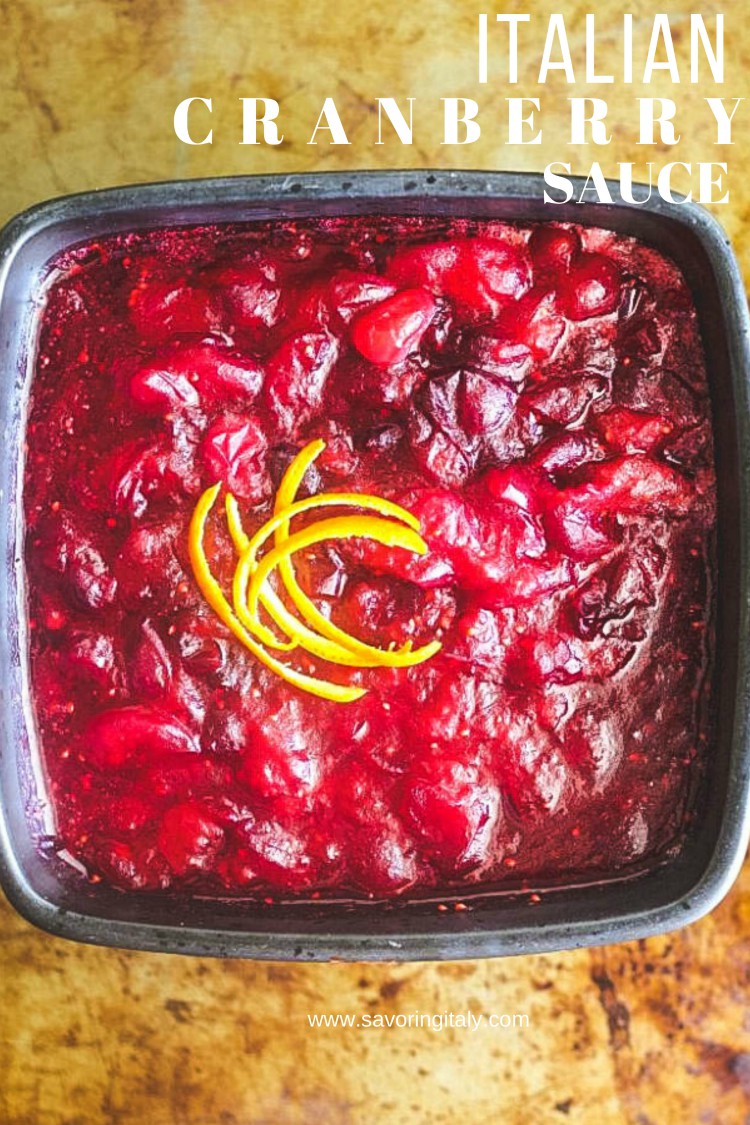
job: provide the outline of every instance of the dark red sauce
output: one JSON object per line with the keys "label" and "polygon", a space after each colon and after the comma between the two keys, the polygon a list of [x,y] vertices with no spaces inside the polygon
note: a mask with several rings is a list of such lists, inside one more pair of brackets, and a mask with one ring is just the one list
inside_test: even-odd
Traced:
{"label": "dark red sauce", "polygon": [[[714,504],[712,437],[705,367],[692,298],[676,267],[645,245],[597,229],[366,218],[138,233],[73,250],[57,263],[45,297],[29,418],[25,498],[31,685],[59,848],[96,879],[129,889],[189,887],[202,893],[348,893],[385,896],[417,889],[597,877],[651,861],[678,846],[691,817],[709,731]],[[296,559],[301,585],[337,624],[373,645],[442,640],[440,653],[412,669],[344,670],[294,652],[284,659],[304,672],[369,688],[363,699],[343,705],[304,694],[262,666],[221,624],[198,589],[187,556],[188,525],[200,493],[219,480],[238,496],[250,532],[267,520],[281,476],[298,450],[317,437],[328,443],[300,494],[341,488],[391,498],[419,517],[429,553],[421,558],[362,539],[323,543]],[[229,582],[231,543],[217,522],[209,546],[217,575]]]}

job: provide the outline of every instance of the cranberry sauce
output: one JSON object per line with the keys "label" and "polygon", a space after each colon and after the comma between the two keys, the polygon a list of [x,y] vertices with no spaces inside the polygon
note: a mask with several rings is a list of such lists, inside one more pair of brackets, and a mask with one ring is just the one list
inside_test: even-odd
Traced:
{"label": "cranberry sauce", "polygon": [[[675,266],[641,243],[607,232],[546,223],[530,227],[380,217],[173,230],[121,236],[71,251],[55,264],[44,305],[29,420],[25,496],[31,683],[59,849],[94,879],[129,889],[190,888],[201,893],[392,895],[418,889],[600,877],[650,862],[679,846],[690,820],[709,735],[714,499],[712,436],[705,368],[692,298]],[[208,563],[229,598],[236,558],[222,509],[227,490],[235,496],[248,536],[269,520],[280,481],[295,456],[313,439],[327,444],[302,481],[298,496],[345,490],[395,501],[419,520],[426,555],[364,537],[320,541],[294,557],[299,585],[323,615],[354,638],[391,651],[441,642],[440,651],[414,667],[341,668],[297,648],[275,657],[305,675],[368,689],[354,702],[329,701],[290,684],[230,633],[202,594],[188,548],[192,515],[204,491],[219,482],[223,490],[207,526]],[[312,510],[298,527],[324,517]]]}

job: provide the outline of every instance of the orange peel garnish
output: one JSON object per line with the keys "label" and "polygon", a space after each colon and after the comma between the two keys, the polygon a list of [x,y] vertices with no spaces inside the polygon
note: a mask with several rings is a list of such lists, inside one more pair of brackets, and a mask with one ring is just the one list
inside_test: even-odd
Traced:
{"label": "orange peel garnish", "polygon": [[[439,650],[441,646],[438,641],[412,652],[410,640],[401,650],[389,652],[387,662],[380,657],[383,651],[358,640],[339,628],[321,613],[297,582],[291,558],[286,556],[279,564],[279,572],[285,587],[296,608],[324,637],[352,650],[365,660],[372,656],[378,666],[401,667],[411,666],[427,660]],[[282,515],[293,508],[297,493],[306,472],[325,448],[325,442],[319,439],[306,445],[291,462],[280,483],[275,502],[275,515]],[[289,519],[284,519],[277,529],[274,536],[278,547],[289,538]],[[404,519],[412,527],[419,531],[419,521],[408,511],[397,505],[398,513],[397,518]],[[393,503],[364,493],[358,500],[360,506],[365,499],[372,502],[389,506]]]}
{"label": "orange peel garnish", "polygon": [[[294,503],[273,517],[250,539],[236,535],[238,512],[235,498],[227,497],[228,520],[236,546],[240,544],[241,558],[236,570],[233,587],[233,600],[238,617],[249,627],[257,621],[257,601],[248,606],[248,588],[250,577],[257,571],[257,556],[261,547],[284,521],[316,507],[354,505],[384,513],[409,523],[414,535],[410,536],[406,527],[369,517],[347,517],[361,520],[358,531],[348,530],[346,534],[374,539],[386,545],[396,545],[413,551],[417,542],[421,554],[427,547],[416,534],[419,523],[413,515],[395,503],[378,497],[354,493],[323,493]],[[362,667],[410,667],[428,659],[436,650],[434,643],[412,652],[410,641],[400,651],[384,650],[361,641],[336,626],[323,616],[295,581],[293,586],[285,582],[286,589],[302,616],[316,626],[318,633],[303,626],[278,597],[271,592],[263,579],[257,587],[259,599],[279,627],[308,651],[331,662]],[[278,566],[304,545],[298,541],[297,545],[279,556]],[[395,533],[401,541],[389,543],[377,531],[384,528],[387,534]],[[275,548],[279,552],[289,539]]]}
{"label": "orange peel garnish", "polygon": [[336,702],[353,702],[366,693],[364,688],[334,683],[303,674],[267,653],[246,630],[236,616],[211,571],[204,549],[205,525],[221,488],[218,484],[205,491],[198,502],[191,521],[189,536],[189,555],[197,583],[208,603],[220,619],[239,641],[262,663],[289,683],[309,693]]}
{"label": "orange peel garnish", "polygon": [[[298,647],[327,662],[357,668],[410,667],[428,660],[442,647],[438,640],[414,650],[410,639],[400,648],[381,649],[353,637],[322,614],[297,581],[292,560],[294,553],[330,539],[365,538],[422,556],[429,549],[419,533],[418,518],[399,505],[376,495],[342,492],[321,493],[299,501],[296,497],[306,471],[325,447],[324,441],[310,442],[290,463],[277,492],[273,515],[251,538],[246,535],[236,499],[230,492],[226,497],[227,524],[238,558],[232,585],[232,605],[224,594],[209,565],[204,546],[206,524],[220,491],[220,483],[206,490],[196,506],[189,530],[190,561],[198,584],[209,605],[231,631],[264,664],[296,687],[332,701],[349,702],[361,697],[366,690],[305,675],[266,652],[262,645],[284,652]],[[297,516],[321,507],[357,507],[378,515],[341,515],[317,521],[293,533],[289,524]],[[291,611],[269,581],[275,571],[300,617]],[[261,607],[288,640],[281,640],[259,619]],[[275,545],[259,559],[259,553],[273,535]]]}
{"label": "orange peel garnish", "polygon": [[[237,569],[238,587],[244,593],[247,588],[247,608],[251,619],[256,616],[260,590],[269,575],[296,552],[329,539],[352,538],[367,538],[391,547],[398,547],[419,555],[426,553],[428,547],[414,530],[384,519],[370,516],[345,516],[317,522],[291,536],[265,555],[261,562],[255,566],[249,552],[241,559]],[[292,600],[302,616],[324,637],[339,644],[360,657],[359,666],[409,667],[422,662],[432,656],[441,646],[435,641],[422,649],[394,651],[381,649],[361,641],[336,626],[322,614],[295,582],[294,589],[285,584]],[[248,588],[248,579],[252,575]]]}
{"label": "orange peel garnish", "polygon": [[[270,586],[265,585],[260,594],[260,601],[266,611],[276,624],[290,638],[295,637],[297,645],[319,658],[345,666],[363,667],[361,660],[349,650],[323,637],[311,630],[293,614]],[[245,554],[251,543],[242,526],[236,498],[230,494],[226,498],[227,521],[235,548],[240,556]],[[239,619],[251,619],[245,604],[247,591],[238,591],[236,587],[239,565],[235,573],[234,595]],[[273,637],[272,631],[256,621],[256,635]]]}

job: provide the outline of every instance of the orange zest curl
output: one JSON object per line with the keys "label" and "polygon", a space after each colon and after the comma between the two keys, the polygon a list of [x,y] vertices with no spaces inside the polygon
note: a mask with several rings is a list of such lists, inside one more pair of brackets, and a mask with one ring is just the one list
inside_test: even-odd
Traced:
{"label": "orange zest curl", "polygon": [[[299,501],[295,498],[307,470],[325,447],[324,441],[312,441],[297,454],[284,475],[276,495],[273,516],[250,538],[245,532],[236,498],[229,492],[225,501],[227,524],[237,557],[230,602],[212,571],[205,550],[206,526],[222,486],[217,484],[206,490],[198,501],[191,520],[188,538],[190,559],[195,579],[207,603],[233,635],[269,669],[300,690],[334,702],[352,702],[366,693],[366,688],[340,684],[302,673],[265,650],[289,652],[299,648],[328,663],[354,668],[396,668],[414,666],[431,658],[442,646],[437,640],[414,650],[410,639],[399,649],[383,649],[363,642],[329,621],[298,584],[292,560],[297,552],[331,539],[364,538],[424,556],[428,548],[419,533],[420,523],[410,512],[393,502],[374,495],[343,492],[321,493]],[[342,515],[317,520],[297,532],[290,529],[295,516],[323,507],[358,508],[371,514]],[[275,573],[299,617],[292,611],[269,581]],[[261,607],[282,635],[282,640],[260,618]],[[273,546],[261,553],[272,536]]]}

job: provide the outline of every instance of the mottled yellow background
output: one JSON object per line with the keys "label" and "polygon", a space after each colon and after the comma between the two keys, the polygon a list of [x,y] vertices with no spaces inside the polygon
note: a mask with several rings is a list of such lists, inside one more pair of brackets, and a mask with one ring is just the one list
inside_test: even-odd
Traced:
{"label": "mottled yellow background", "polygon": [[[432,1125],[502,1121],[507,1125],[747,1125],[750,1112],[750,867],[714,916],[684,932],[636,944],[551,956],[433,966],[285,966],[189,959],[77,947],[35,932],[3,904],[0,913],[0,1125]],[[523,149],[505,147],[505,96],[533,94],[547,13],[561,10],[568,21],[574,53],[580,58],[586,9],[597,11],[601,69],[619,68],[622,10],[633,11],[638,40],[657,11],[670,13],[680,60],[685,61],[690,8],[672,0],[601,2],[509,0],[502,10],[533,13],[518,87],[509,88],[497,74],[482,88],[476,81],[476,14],[500,7],[466,0],[89,0],[5,0],[0,3],[0,131],[3,137],[0,218],[51,195],[126,182],[230,173],[407,166],[541,169],[549,160],[570,160],[580,172],[597,157],[610,174],[618,161],[647,159],[636,143],[636,96],[675,96],[682,140],[674,154],[658,149],[652,160],[729,160],[731,203],[717,208],[748,271],[750,105],[740,106],[732,150],[715,147],[705,96],[749,97],[750,41],[746,0],[702,1],[699,11],[726,15],[728,49],[725,87],[681,85],[675,92],[662,77],[650,87],[569,88],[558,78],[541,91],[544,144]],[[468,1008],[488,1013],[529,1013],[530,1027],[522,1031],[309,1030],[308,1011],[435,1012]],[[574,150],[567,146],[567,97],[571,92],[607,97],[615,121],[608,150]],[[284,143],[277,148],[240,146],[239,97],[274,97],[281,103]],[[482,105],[483,138],[472,147],[452,149],[439,144],[441,96],[474,96]],[[187,149],[171,129],[174,106],[188,95],[214,98],[214,145]],[[415,97],[415,145],[375,145],[377,96]],[[349,148],[307,144],[324,97],[335,96],[352,143]]]}

